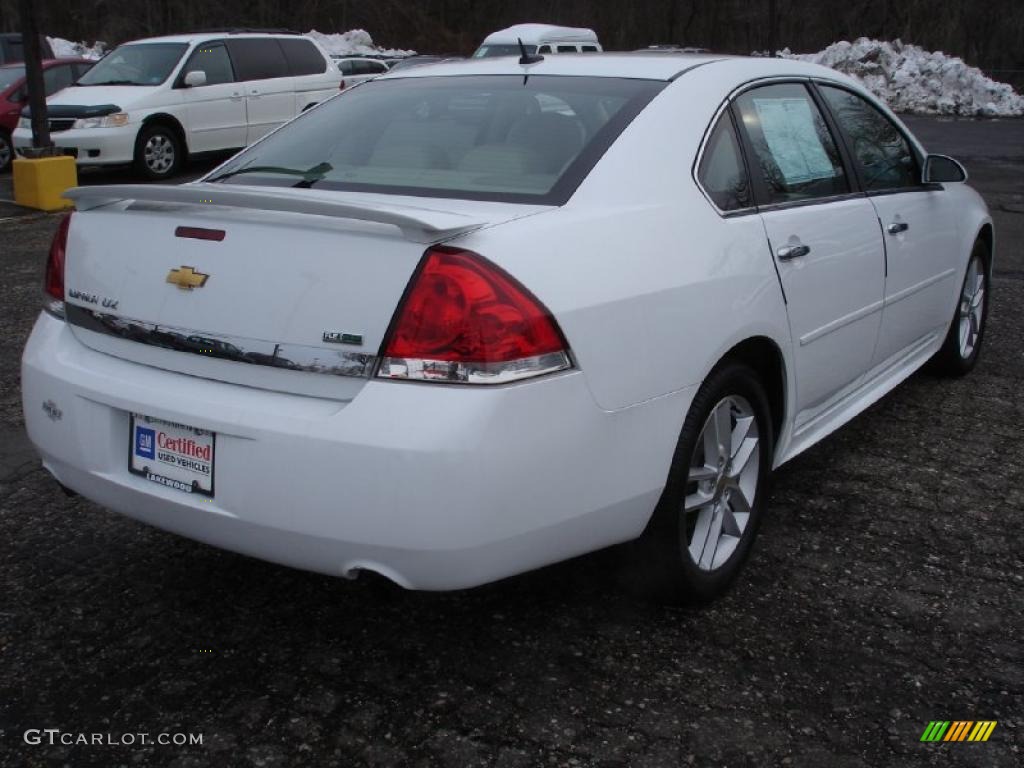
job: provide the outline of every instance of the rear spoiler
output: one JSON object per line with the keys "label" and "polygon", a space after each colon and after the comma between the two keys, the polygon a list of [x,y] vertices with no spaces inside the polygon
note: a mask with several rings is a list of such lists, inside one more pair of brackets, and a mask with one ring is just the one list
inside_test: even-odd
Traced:
{"label": "rear spoiler", "polygon": [[487,221],[458,213],[408,206],[316,198],[306,194],[288,194],[275,189],[239,188],[222,184],[197,182],[183,185],[113,185],[78,187],[67,190],[63,196],[74,201],[78,210],[83,211],[119,202],[130,201],[156,202],[205,207],[217,206],[296,213],[366,221],[396,226],[409,241],[429,243],[436,242],[485,226]]}

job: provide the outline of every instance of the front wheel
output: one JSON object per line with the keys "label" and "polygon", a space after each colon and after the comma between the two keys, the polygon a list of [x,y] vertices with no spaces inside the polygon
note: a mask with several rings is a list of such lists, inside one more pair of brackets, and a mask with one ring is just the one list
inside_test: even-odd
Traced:
{"label": "front wheel", "polygon": [[974,245],[965,275],[958,303],[943,345],[934,358],[934,367],[937,372],[952,376],[963,376],[970,372],[976,365],[984,338],[987,319],[989,292],[988,288],[987,247],[980,239]]}
{"label": "front wheel", "polygon": [[147,178],[153,180],[161,180],[171,177],[182,164],[184,150],[175,131],[168,126],[161,124],[155,124],[143,127],[138,136],[135,149],[135,164],[138,171]]}
{"label": "front wheel", "polygon": [[14,154],[13,146],[10,134],[0,128],[0,173],[6,172],[10,167],[13,160]]}
{"label": "front wheel", "polygon": [[710,375],[695,396],[678,441],[665,490],[645,532],[635,545],[637,575],[643,590],[660,601],[675,603],[705,603],[723,594],[739,572],[751,548],[759,526],[772,462],[773,433],[767,396],[754,370],[739,362],[725,362]]}

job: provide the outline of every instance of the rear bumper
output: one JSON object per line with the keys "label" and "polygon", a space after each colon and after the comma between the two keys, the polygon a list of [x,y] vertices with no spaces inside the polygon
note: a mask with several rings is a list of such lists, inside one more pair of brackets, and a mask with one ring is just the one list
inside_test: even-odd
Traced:
{"label": "rear bumper", "polygon": [[[51,133],[51,139],[58,150],[75,156],[78,165],[98,165],[127,164],[133,162],[135,141],[138,131],[138,125],[129,125],[119,128],[105,128],[73,129]],[[22,150],[32,147],[31,131],[19,128],[11,135],[16,154],[22,155]]]}
{"label": "rear bumper", "polygon": [[[477,585],[635,537],[642,531],[660,495],[679,428],[693,394],[692,388],[615,413],[598,409],[579,371],[511,386],[475,388],[370,380],[351,402],[288,395],[167,372],[100,353],[83,346],[64,323],[44,314],[37,322],[24,353],[22,368],[23,405],[29,436],[49,470],[66,486],[106,507],[151,524],[220,547],[291,566],[338,575],[369,568],[410,589],[450,589]],[[217,431],[215,498],[210,500],[157,485],[128,472],[129,415],[132,411]]]}

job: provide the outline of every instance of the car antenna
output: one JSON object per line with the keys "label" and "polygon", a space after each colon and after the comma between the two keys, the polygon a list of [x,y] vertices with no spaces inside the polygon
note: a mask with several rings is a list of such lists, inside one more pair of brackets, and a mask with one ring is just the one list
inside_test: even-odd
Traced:
{"label": "car antenna", "polygon": [[517,38],[521,54],[519,62],[520,65],[527,65],[537,63],[544,60],[544,56],[536,53],[532,54],[528,53],[526,48],[521,38]]}

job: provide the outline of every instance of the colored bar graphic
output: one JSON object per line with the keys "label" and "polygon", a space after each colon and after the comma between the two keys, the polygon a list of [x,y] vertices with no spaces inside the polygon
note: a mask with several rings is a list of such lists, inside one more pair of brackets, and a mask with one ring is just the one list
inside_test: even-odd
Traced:
{"label": "colored bar graphic", "polygon": [[987,741],[989,738],[997,723],[996,721],[979,721],[968,738],[969,741]]}
{"label": "colored bar graphic", "polygon": [[946,731],[950,725],[949,721],[931,721],[926,728],[920,739],[923,742],[932,742],[941,740]]}
{"label": "colored bar graphic", "polygon": [[963,741],[967,734],[969,728],[973,725],[973,721],[954,721],[944,740],[945,741]]}
{"label": "colored bar graphic", "polygon": [[961,742],[965,741],[976,742],[988,741],[998,721],[930,721],[926,727],[920,738],[920,742]]}

